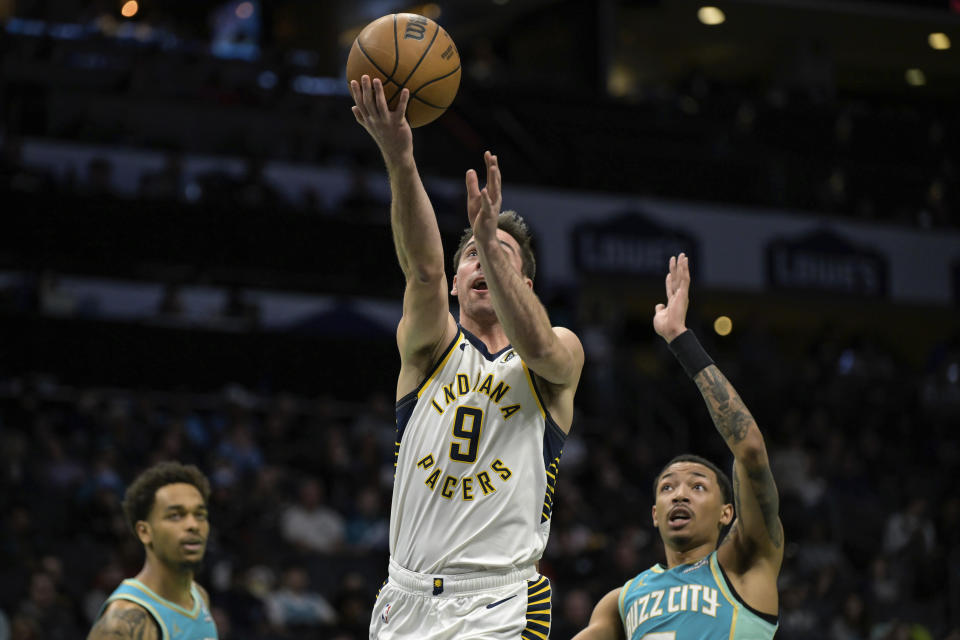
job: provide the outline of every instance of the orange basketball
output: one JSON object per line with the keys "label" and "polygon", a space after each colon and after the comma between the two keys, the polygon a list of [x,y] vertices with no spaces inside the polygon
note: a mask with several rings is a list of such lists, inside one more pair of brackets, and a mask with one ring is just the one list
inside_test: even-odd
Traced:
{"label": "orange basketball", "polygon": [[367,25],[355,39],[348,57],[346,73],[347,79],[360,81],[361,76],[366,74],[372,78],[380,78],[383,83],[388,106],[392,109],[396,106],[402,87],[411,91],[406,116],[411,127],[418,127],[437,119],[452,103],[459,87],[461,68],[459,53],[453,41],[444,29],[431,19],[415,14],[401,13],[383,16]]}

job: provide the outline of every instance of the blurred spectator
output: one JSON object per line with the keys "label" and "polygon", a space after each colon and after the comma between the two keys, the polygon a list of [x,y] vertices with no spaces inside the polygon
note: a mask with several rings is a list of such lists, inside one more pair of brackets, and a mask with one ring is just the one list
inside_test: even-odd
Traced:
{"label": "blurred spectator", "polygon": [[285,509],[281,517],[281,531],[284,539],[297,547],[310,552],[330,553],[338,550],[343,543],[345,535],[345,522],[341,515],[326,505],[326,488],[318,479],[309,477],[301,480],[297,496],[299,500]]}
{"label": "blurred spectator", "polygon": [[215,451],[218,456],[229,463],[237,474],[242,476],[255,474],[263,465],[263,454],[254,437],[252,425],[245,421],[240,421],[232,426]]}
{"label": "blurred spectator", "polygon": [[382,507],[382,498],[377,488],[368,486],[360,490],[356,498],[355,511],[348,520],[346,526],[346,542],[351,546],[359,550],[365,550],[374,549],[383,550],[387,549],[389,538],[389,523],[388,518]]}
{"label": "blurred spectator", "polygon": [[57,593],[54,579],[47,572],[38,571],[31,575],[27,599],[20,606],[19,615],[24,617],[34,622],[42,637],[48,640],[71,640],[79,636],[81,631],[77,623],[75,612],[71,607],[69,601],[61,594]]}
{"label": "blurred spectator", "polygon": [[306,627],[312,628],[334,624],[337,620],[336,610],[321,594],[310,589],[310,578],[306,570],[297,565],[284,570],[279,589],[269,594],[266,600],[268,618],[272,626],[281,631]]}
{"label": "blurred spectator", "polygon": [[82,603],[84,618],[87,627],[91,627],[98,618],[107,598],[125,578],[123,567],[116,561],[111,559],[98,570],[90,589],[86,592]]}
{"label": "blurred spectator", "polygon": [[911,499],[905,508],[892,514],[887,520],[884,537],[884,549],[888,554],[896,555],[910,547],[915,547],[915,551],[922,554],[930,553],[934,550],[935,540],[935,529],[932,521],[927,514],[928,504],[927,498],[923,496],[916,496]]}
{"label": "blurred spectator", "polygon": [[355,637],[367,637],[369,633],[371,594],[368,587],[366,578],[360,572],[352,571],[344,574],[334,599],[338,620],[338,628],[348,631],[353,631]]}
{"label": "blurred spectator", "polygon": [[900,581],[890,573],[889,563],[884,555],[877,555],[871,565],[868,580],[867,596],[870,600],[875,611],[880,612],[887,610],[899,601],[901,590]]}
{"label": "blurred spectator", "polygon": [[839,615],[835,616],[831,623],[828,637],[832,640],[867,640],[870,626],[866,618],[864,603],[857,593],[851,593],[844,599],[842,609]]}
{"label": "blurred spectator", "polygon": [[811,587],[801,580],[797,580],[781,587],[781,605],[782,609],[778,633],[791,640],[812,640],[822,638],[823,632],[826,628],[826,621],[822,619],[811,597]]}
{"label": "blurred spectator", "polygon": [[[559,607],[563,612],[563,616],[551,628],[551,635],[561,638],[570,638],[586,627],[595,604],[591,595],[586,589],[570,587],[566,590],[566,594],[560,599],[561,607],[554,606],[556,611]],[[554,599],[558,591],[554,590]]]}
{"label": "blurred spectator", "polygon": [[266,634],[268,623],[266,601],[275,583],[275,576],[267,566],[255,565],[243,571],[233,571],[228,590],[216,593],[212,600],[227,615],[237,638],[258,638]]}

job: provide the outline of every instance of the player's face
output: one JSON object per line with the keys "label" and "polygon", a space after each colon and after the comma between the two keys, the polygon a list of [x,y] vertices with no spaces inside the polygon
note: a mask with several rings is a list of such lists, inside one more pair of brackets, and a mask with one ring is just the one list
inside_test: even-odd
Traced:
{"label": "player's face", "polygon": [[197,569],[202,561],[209,532],[209,525],[207,507],[199,490],[191,484],[183,483],[175,483],[159,488],[156,493],[153,507],[148,518],[138,530],[141,540],[147,548],[162,564],[175,569]]}
{"label": "player's face", "polygon": [[[465,246],[453,281],[451,294],[457,296],[461,312],[469,316],[478,318],[494,312],[485,276],[481,265],[475,241],[472,237]],[[522,257],[520,245],[508,232],[498,228],[497,233],[498,240],[513,266],[528,286],[532,287],[532,281],[522,275]]]}
{"label": "player's face", "polygon": [[667,468],[659,479],[653,514],[654,526],[658,528],[666,545],[679,550],[691,548],[719,538],[720,529],[732,520],[732,505],[724,504],[722,492],[714,472],[704,465],[694,462],[678,462]]}

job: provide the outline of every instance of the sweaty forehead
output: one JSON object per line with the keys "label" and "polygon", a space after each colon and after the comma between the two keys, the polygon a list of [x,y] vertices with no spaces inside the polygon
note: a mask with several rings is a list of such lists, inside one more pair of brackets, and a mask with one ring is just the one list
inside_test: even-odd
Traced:
{"label": "sweaty forehead", "polygon": [[[505,230],[498,228],[497,231],[498,242],[519,256],[519,244],[513,236]],[[464,246],[464,252],[476,243],[475,237],[471,237]]]}
{"label": "sweaty forehead", "polygon": [[678,478],[684,478],[694,476],[709,479],[707,480],[716,481],[716,475],[711,469],[700,463],[690,461],[676,462],[665,469],[658,480],[658,483],[667,477]]}
{"label": "sweaty forehead", "polygon": [[199,505],[203,505],[204,501],[201,493],[196,487],[191,484],[185,483],[175,483],[161,487],[156,491],[155,498],[155,508],[160,509],[165,509],[171,506],[182,506],[186,508],[191,508]]}

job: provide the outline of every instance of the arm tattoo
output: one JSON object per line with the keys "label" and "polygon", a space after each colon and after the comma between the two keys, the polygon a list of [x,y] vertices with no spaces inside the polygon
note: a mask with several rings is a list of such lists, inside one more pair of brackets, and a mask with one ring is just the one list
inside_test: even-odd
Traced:
{"label": "arm tattoo", "polygon": [[783,529],[778,517],[779,509],[779,499],[777,490],[771,470],[768,465],[747,470],[770,540],[779,549],[783,543]]}
{"label": "arm tattoo", "polygon": [[737,538],[740,525],[740,484],[735,465],[732,472],[732,479],[734,491],[734,507],[735,511],[732,525],[720,544],[722,546]]}
{"label": "arm tattoo", "polygon": [[87,640],[144,640],[158,637],[155,624],[151,617],[143,610],[138,608],[128,608],[104,615],[92,628]]}
{"label": "arm tattoo", "polygon": [[[717,429],[731,448],[744,440],[751,428],[756,428],[754,419],[733,387],[715,365],[710,365],[695,376],[694,380],[707,404],[712,419]],[[779,549],[783,543],[783,531],[779,519],[779,499],[774,479],[768,463],[754,468],[746,467],[751,489],[756,498],[760,513],[771,543]],[[737,521],[739,526],[743,511],[741,507],[741,482],[735,467],[733,473],[734,499]]]}
{"label": "arm tattoo", "polygon": [[741,493],[740,486],[740,480],[735,465],[733,471],[734,504],[735,510],[735,517],[739,518],[741,513],[741,504],[740,497]]}
{"label": "arm tattoo", "polygon": [[749,428],[753,423],[753,419],[742,400],[725,377],[715,365],[710,365],[695,376],[694,380],[706,402],[713,421],[717,429],[727,442],[732,445],[741,442],[746,436]]}

